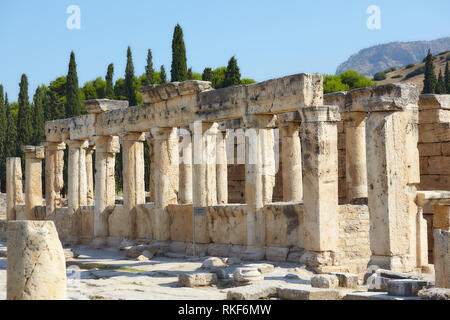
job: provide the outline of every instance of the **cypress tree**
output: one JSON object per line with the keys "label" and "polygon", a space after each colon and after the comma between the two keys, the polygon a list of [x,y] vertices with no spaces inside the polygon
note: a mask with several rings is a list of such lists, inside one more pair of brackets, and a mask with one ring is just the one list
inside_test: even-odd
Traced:
{"label": "cypress tree", "polygon": [[174,30],[172,44],[172,54],[171,77],[171,82],[179,81],[179,82],[187,80],[187,66],[186,51],[185,44],[183,38],[183,32],[181,26],[177,24]]}
{"label": "cypress tree", "polygon": [[107,73],[105,78],[106,82],[105,97],[110,99],[114,99],[113,79],[114,70],[114,66],[112,63],[108,65]]}
{"label": "cypress tree", "polygon": [[7,125],[6,116],[6,108],[4,98],[4,92],[3,87],[4,86],[0,85],[0,183],[1,191],[5,193],[6,179],[6,164],[5,145]]}
{"label": "cypress tree", "polygon": [[151,49],[148,49],[147,60],[147,64],[145,68],[146,72],[146,77],[144,85],[147,85],[154,84],[154,72],[152,58],[152,54]]}
{"label": "cypress tree", "polygon": [[5,96],[5,100],[6,116],[7,127],[6,125],[6,135],[4,152],[6,157],[12,157],[17,155],[16,150],[17,152],[17,133],[16,122],[12,113],[10,103],[9,105],[8,96],[6,92]]}
{"label": "cypress tree", "polygon": [[213,77],[213,73],[212,69],[208,67],[209,68],[205,68],[202,75],[202,80],[204,81],[208,81],[212,82]]}
{"label": "cypress tree", "polygon": [[39,86],[36,90],[34,97],[34,117],[33,121],[35,133],[33,139],[34,137],[33,145],[37,145],[43,141],[45,140],[45,130],[44,113],[44,109],[42,99],[42,94],[41,89]]}
{"label": "cypress tree", "polygon": [[187,80],[191,80],[193,79],[193,75],[192,68],[189,68],[187,74]]}
{"label": "cypress tree", "polygon": [[59,98],[56,92],[55,92],[51,90],[49,92],[49,103],[50,115],[52,120],[61,119],[65,118],[65,111],[63,102]]}
{"label": "cypress tree", "polygon": [[445,80],[446,92],[448,94],[450,94],[450,82],[449,65],[447,61],[446,65],[445,74],[445,78],[444,82]]}
{"label": "cypress tree", "polygon": [[430,50],[429,48],[427,56],[425,60],[425,68],[424,83],[424,87],[422,93],[424,94],[435,93],[436,87],[436,81],[437,83],[435,72],[435,67],[433,61],[433,57]]}
{"label": "cypress tree", "polygon": [[436,93],[439,94],[445,94],[446,92],[446,87],[443,75],[441,71],[439,71],[439,74],[436,86]]}
{"label": "cypress tree", "polygon": [[17,144],[17,150],[18,154],[22,155],[21,147],[32,143],[33,130],[32,115],[32,111],[29,103],[28,88],[28,81],[27,77],[24,73],[21,78],[20,86],[20,90],[18,100],[18,108],[17,131],[18,135]]}
{"label": "cypress tree", "polygon": [[164,84],[167,83],[166,77],[166,73],[165,70],[164,65],[161,65],[160,72],[161,80],[160,84]]}
{"label": "cypress tree", "polygon": [[82,110],[80,102],[79,88],[78,83],[78,79],[76,67],[75,56],[73,51],[71,51],[70,58],[69,67],[67,76],[66,89],[66,97],[65,114],[67,117],[71,117],[78,116],[82,114]]}
{"label": "cypress tree", "polygon": [[134,65],[133,65],[131,49],[132,48],[128,47],[127,52],[127,61],[125,73],[125,78],[124,82],[125,88],[125,94],[126,98],[129,102],[129,106],[133,106],[137,105],[137,101],[134,80]]}
{"label": "cypress tree", "polygon": [[224,87],[239,85],[241,76],[239,68],[237,64],[237,61],[234,56],[229,60],[228,64],[226,72],[225,71]]}

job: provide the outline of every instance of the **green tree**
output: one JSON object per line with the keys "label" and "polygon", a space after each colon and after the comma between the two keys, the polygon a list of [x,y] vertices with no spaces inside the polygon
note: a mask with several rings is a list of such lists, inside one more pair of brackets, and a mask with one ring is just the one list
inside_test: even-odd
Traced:
{"label": "green tree", "polygon": [[193,75],[192,68],[189,68],[187,74],[187,80],[193,80]]}
{"label": "green tree", "polygon": [[225,87],[239,85],[241,76],[239,68],[237,64],[237,60],[233,55],[228,62],[228,65],[225,74],[224,85]]}
{"label": "green tree", "polygon": [[164,65],[161,65],[160,72],[160,77],[161,79],[160,84],[164,84],[167,83],[166,77],[166,73],[165,70]]}
{"label": "green tree", "polygon": [[443,75],[441,71],[439,71],[439,74],[436,86],[436,93],[439,94],[445,94],[446,92],[446,86]]}
{"label": "green tree", "polygon": [[436,84],[437,82],[435,72],[435,67],[433,61],[433,56],[431,53],[430,48],[427,55],[425,59],[425,68],[424,83],[424,87],[422,93],[426,94],[429,93],[435,93],[436,89]]}
{"label": "green tree", "polygon": [[376,83],[367,78],[363,75],[354,70],[348,70],[339,75],[343,84],[347,84],[348,85],[350,90],[356,88],[367,87],[376,85]]}
{"label": "green tree", "polygon": [[16,120],[13,114],[11,106],[8,101],[8,96],[5,92],[5,102],[4,102],[6,110],[6,119],[7,125],[6,130],[5,147],[4,149],[5,157],[12,157],[17,156],[17,133]]}
{"label": "green tree", "polygon": [[243,78],[242,80],[241,78],[241,83],[242,85],[246,85],[254,83],[255,83],[257,82],[253,79],[247,78]]}
{"label": "green tree", "polygon": [[105,78],[106,82],[105,97],[110,99],[114,99],[113,77],[114,73],[114,66],[112,63],[108,65],[107,73]]}
{"label": "green tree", "polygon": [[80,95],[78,83],[78,79],[76,67],[75,56],[73,51],[71,51],[70,58],[69,67],[67,76],[67,80],[65,88],[66,90],[66,100],[65,113],[67,117],[72,117],[81,115],[83,110],[80,101]]}
{"label": "green tree", "polygon": [[171,77],[171,82],[179,81],[179,82],[187,80],[187,66],[186,51],[185,44],[183,38],[183,32],[181,27],[178,23],[174,29],[172,44],[172,54]]}
{"label": "green tree", "polygon": [[446,89],[446,93],[449,94],[450,94],[450,82],[449,65],[447,61],[445,71],[445,80],[444,78]]}
{"label": "green tree", "polygon": [[213,74],[213,72],[211,68],[207,67],[208,68],[205,68],[202,74],[202,80],[204,81],[208,81],[212,82]]}
{"label": "green tree", "polygon": [[343,84],[340,76],[338,75],[325,75],[323,80],[323,84],[324,94],[326,94],[334,92],[344,91],[348,91],[350,88],[348,84]]}
{"label": "green tree", "polygon": [[153,84],[155,83],[154,78],[154,72],[152,58],[152,53],[151,49],[148,49],[147,58],[147,64],[145,68],[146,73],[145,71],[146,76],[143,85],[148,85]]}
{"label": "green tree", "polygon": [[45,127],[44,116],[43,97],[42,90],[39,86],[36,90],[34,97],[34,114],[33,121],[34,129],[33,144],[36,145],[40,144],[41,142],[45,140]]}
{"label": "green tree", "polygon": [[132,57],[131,49],[132,48],[128,47],[127,52],[127,61],[125,73],[124,87],[125,91],[125,96],[128,101],[130,106],[134,106],[137,105],[136,90],[134,78],[134,67]]}
{"label": "green tree", "polygon": [[21,147],[32,143],[32,139],[33,133],[32,111],[30,106],[28,92],[28,81],[27,77],[24,73],[21,78],[20,86],[20,90],[18,100],[18,111],[17,128],[18,136],[17,153],[22,155]]}
{"label": "green tree", "polygon": [[6,177],[6,165],[5,146],[7,126],[6,111],[4,96],[4,90],[2,85],[0,85],[0,183],[1,191],[5,193]]}
{"label": "green tree", "polygon": [[224,87],[225,74],[227,69],[226,67],[218,67],[220,68],[216,68],[213,72],[212,81],[212,87],[216,89]]}

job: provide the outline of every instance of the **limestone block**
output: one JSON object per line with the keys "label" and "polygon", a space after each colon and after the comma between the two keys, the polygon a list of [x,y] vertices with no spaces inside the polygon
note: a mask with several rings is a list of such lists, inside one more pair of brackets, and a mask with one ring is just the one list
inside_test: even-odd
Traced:
{"label": "limestone block", "polygon": [[202,264],[201,268],[204,269],[210,269],[218,267],[225,267],[226,265],[222,260],[222,259],[215,257],[209,257],[211,258],[207,258]]}
{"label": "limestone block", "polygon": [[358,274],[344,273],[334,272],[336,273],[331,273],[331,275],[335,275],[338,278],[340,287],[350,288],[354,288],[358,286]]}
{"label": "limestone block", "polygon": [[135,210],[136,208],[136,234],[137,238],[147,238],[149,239],[153,238],[153,217],[154,209],[155,205],[148,203],[143,205],[136,205]]}
{"label": "limestone block", "polygon": [[212,243],[208,245],[208,255],[212,256],[227,257],[231,248],[231,245],[229,244],[220,244]]}
{"label": "limestone block", "polygon": [[265,250],[264,248],[256,247],[247,247],[245,251],[240,254],[240,259],[246,261],[252,261],[263,260],[265,256]]}
{"label": "limestone block", "polygon": [[288,202],[290,203],[273,203],[264,206],[263,211],[265,218],[265,228],[266,238],[265,242],[267,246],[280,247],[296,246],[301,248],[303,245],[303,228],[302,224],[304,215],[302,203]]}
{"label": "limestone block", "polygon": [[293,247],[289,249],[289,252],[286,261],[291,262],[299,262],[301,257],[305,252],[305,249],[296,247]]}
{"label": "limestone block", "polygon": [[266,259],[270,261],[286,261],[287,256],[289,252],[289,248],[283,247],[266,247]]}
{"label": "limestone block", "polygon": [[394,296],[403,296],[407,297],[412,296],[417,296],[419,291],[427,286],[427,281],[419,280],[389,280],[387,287],[388,294]]}
{"label": "limestone block", "polygon": [[433,229],[438,229],[448,231],[450,231],[450,205],[436,205],[435,207],[434,205],[433,225]]}
{"label": "limestone block", "polygon": [[180,253],[184,253],[186,252],[187,244],[188,243],[182,242],[171,241],[169,245],[169,251],[171,252]]}
{"label": "limestone block", "polygon": [[231,289],[227,293],[227,300],[256,300],[270,296],[276,294],[277,290],[275,286],[271,284],[267,284],[262,282],[258,282],[252,284]]}
{"label": "limestone block", "polygon": [[383,277],[374,272],[367,280],[368,291],[377,292],[387,292],[387,288],[388,282],[392,280],[393,279],[389,278]]}
{"label": "limestone block", "polygon": [[262,274],[269,273],[273,271],[274,271],[274,265],[265,263],[259,263],[255,264],[247,264],[244,266],[252,268],[257,268],[258,271]]}
{"label": "limestone block", "polygon": [[428,109],[430,110],[426,110],[420,111],[419,116],[419,122],[424,124],[427,123],[435,123],[446,122],[450,122],[450,110],[440,109]]}
{"label": "limestone block", "polygon": [[223,259],[224,263],[227,263],[225,264],[232,266],[230,265],[234,265],[241,264],[241,260],[237,257],[231,257],[227,258],[225,258]]}
{"label": "limestone block", "polygon": [[339,279],[334,275],[315,275],[311,277],[311,286],[317,288],[337,288],[339,285]]}
{"label": "limestone block", "polygon": [[243,245],[247,243],[247,220],[246,205],[240,204],[230,204],[226,205],[221,205],[209,207],[207,213],[208,231],[211,242],[224,244]]}
{"label": "limestone block", "polygon": [[109,206],[110,211],[111,210],[108,216],[108,231],[109,229],[108,235],[114,237],[127,238],[129,237],[130,227],[129,225],[130,221],[128,217],[129,213],[125,211],[122,205]]}
{"label": "limestone block", "polygon": [[443,145],[440,143],[420,143],[422,144],[418,144],[419,153],[420,157],[435,156],[440,156],[441,154],[441,150]]}
{"label": "limestone block", "polygon": [[450,96],[448,95],[426,94],[421,94],[419,97],[419,107],[421,111],[425,110],[436,109],[450,110]]}
{"label": "limestone block", "polygon": [[88,113],[100,113],[108,111],[115,110],[123,108],[127,108],[129,106],[129,102],[126,100],[121,100],[99,99],[93,99],[91,100],[85,100],[84,102],[86,109]]}
{"label": "limestone block", "polygon": [[179,286],[187,287],[191,287],[210,286],[216,284],[218,280],[217,275],[214,273],[184,273],[178,275],[178,280]]}
{"label": "limestone block", "polygon": [[61,300],[66,299],[66,278],[65,257],[64,252],[55,227],[54,223],[50,221],[10,221],[8,225],[7,281],[7,300]]}
{"label": "limestone block", "polygon": [[309,288],[311,289],[303,288],[286,288],[280,287],[282,288],[277,288],[277,294],[280,299],[285,300],[342,300],[342,296],[338,290],[317,288]]}
{"label": "limestone block", "polygon": [[192,233],[193,231],[193,211],[192,204],[177,205],[168,205],[167,212],[170,218],[170,239],[173,241],[191,242],[193,237]]}
{"label": "limestone block", "polygon": [[[195,252],[197,256],[205,256],[207,253],[208,248],[208,244],[202,244],[196,243],[195,248]],[[186,255],[191,256],[193,255],[193,246],[192,242],[187,244],[186,253]]]}
{"label": "limestone block", "polygon": [[431,288],[427,289],[424,289],[420,291],[419,290],[418,296],[419,296],[421,300],[450,300],[450,289],[438,288]]}
{"label": "limestone block", "polygon": [[450,156],[450,142],[445,142],[440,144],[442,148],[442,155],[446,156]]}
{"label": "limestone block", "polygon": [[450,123],[435,123],[431,124],[420,124],[419,129],[419,143],[437,143],[441,142],[450,141]]}
{"label": "limestone block", "polygon": [[237,268],[233,274],[234,280],[237,282],[243,283],[253,281],[259,281],[264,280],[264,279],[263,275],[259,272],[257,268],[253,267],[247,267],[243,268]]}
{"label": "limestone block", "polygon": [[434,230],[434,253],[435,275],[436,279],[435,281],[436,287],[446,288],[450,288],[450,232],[441,230]]}

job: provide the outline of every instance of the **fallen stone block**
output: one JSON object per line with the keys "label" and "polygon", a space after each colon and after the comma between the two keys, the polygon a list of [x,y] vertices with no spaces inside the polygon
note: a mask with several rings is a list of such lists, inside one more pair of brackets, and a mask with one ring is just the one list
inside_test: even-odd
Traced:
{"label": "fallen stone block", "polygon": [[204,269],[208,269],[222,267],[226,267],[226,265],[222,260],[222,259],[215,257],[210,257],[203,262],[201,268]]}
{"label": "fallen stone block", "polygon": [[254,261],[263,260],[265,256],[265,252],[264,248],[247,248],[245,251],[240,254],[240,259],[246,261]]}
{"label": "fallen stone block", "polygon": [[64,252],[53,221],[8,221],[7,244],[7,300],[65,300],[67,296],[66,293],[66,264]]}
{"label": "fallen stone block", "polygon": [[391,279],[403,279],[418,280],[422,280],[423,276],[419,274],[414,274],[398,272],[389,270],[382,269],[378,269],[374,272],[382,277],[383,277]]}
{"label": "fallen stone block", "polygon": [[251,267],[245,267],[243,268],[237,268],[233,275],[234,278],[236,282],[240,282],[243,283],[253,281],[259,281],[264,279],[264,278],[257,268]]}
{"label": "fallen stone block", "polygon": [[423,300],[450,300],[450,289],[442,288],[431,288],[427,289],[423,289],[418,292],[418,296]]}
{"label": "fallen stone block", "polygon": [[227,293],[227,300],[255,300],[270,296],[276,294],[277,290],[275,286],[271,284],[261,283],[256,283],[248,285],[230,289]]}
{"label": "fallen stone block", "polygon": [[230,277],[228,273],[223,269],[222,268],[218,268],[214,267],[215,268],[209,268],[210,272],[215,273],[217,275],[218,279],[225,280],[229,279]]}
{"label": "fallen stone block", "polygon": [[274,267],[272,264],[262,263],[260,264],[248,264],[244,266],[252,268],[257,268],[258,271],[262,274],[273,272],[275,268]]}
{"label": "fallen stone block", "polygon": [[392,280],[393,279],[383,277],[378,275],[379,274],[373,273],[367,280],[368,291],[373,292],[387,292],[387,288],[388,282]]}
{"label": "fallen stone block", "polygon": [[358,286],[358,275],[356,274],[348,273],[332,272],[331,275],[335,275],[338,278],[340,287],[349,288],[354,288]]}
{"label": "fallen stone block", "polygon": [[307,289],[285,288],[277,288],[277,295],[280,299],[285,300],[342,300],[342,296],[338,290],[313,288]]}
{"label": "fallen stone block", "polygon": [[193,287],[206,286],[210,286],[214,284],[217,284],[218,279],[216,274],[214,273],[183,273],[178,275],[178,282],[180,286],[185,287]]}
{"label": "fallen stone block", "polygon": [[337,288],[339,285],[339,280],[337,276],[333,275],[315,275],[311,277],[311,286],[315,288]]}
{"label": "fallen stone block", "polygon": [[387,291],[389,295],[396,296],[405,296],[403,297],[417,296],[419,291],[427,286],[427,281],[417,280],[389,280],[387,287]]}
{"label": "fallen stone block", "polygon": [[266,259],[270,261],[280,261],[282,262],[286,261],[289,250],[288,248],[278,247],[267,247],[265,251]]}

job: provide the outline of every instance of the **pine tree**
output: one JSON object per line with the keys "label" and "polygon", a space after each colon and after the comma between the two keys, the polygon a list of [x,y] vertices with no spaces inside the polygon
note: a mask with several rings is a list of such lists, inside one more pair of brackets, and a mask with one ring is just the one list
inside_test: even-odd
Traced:
{"label": "pine tree", "polygon": [[186,51],[185,44],[183,38],[183,32],[181,27],[178,23],[175,27],[173,36],[172,45],[172,54],[171,77],[171,82],[179,81],[179,82],[187,80],[187,66]]}
{"label": "pine tree", "polygon": [[70,58],[69,67],[67,76],[66,89],[66,96],[65,115],[68,117],[73,117],[78,116],[82,114],[82,109],[80,101],[80,96],[79,92],[78,79],[76,67],[75,56],[73,51],[71,51]]}
{"label": "pine tree", "polygon": [[427,56],[425,60],[425,68],[424,83],[424,87],[422,93],[424,94],[435,93],[436,87],[436,81],[437,83],[435,72],[435,67],[433,61],[433,57],[430,50],[429,48]]}
{"label": "pine tree", "polygon": [[129,102],[129,106],[133,106],[137,105],[136,88],[135,89],[134,76],[134,65],[133,65],[131,49],[132,48],[128,47],[127,52],[127,61],[125,73],[125,82],[124,80],[125,88],[125,94],[126,98]]}
{"label": "pine tree", "polygon": [[0,85],[0,182],[1,192],[5,192],[6,180],[6,159],[5,150],[6,132],[7,128],[6,113],[6,108],[4,98],[4,92],[3,87],[4,86]]}
{"label": "pine tree", "polygon": [[6,135],[4,152],[6,157],[12,157],[17,156],[17,133],[16,122],[12,113],[10,103],[9,105],[8,96],[6,92],[5,97],[6,119],[7,124],[6,129]]}
{"label": "pine tree", "polygon": [[237,61],[234,56],[229,60],[228,64],[227,69],[225,73],[224,87],[239,85],[241,76],[239,68],[237,64]]}
{"label": "pine tree", "polygon": [[32,114],[32,110],[30,106],[28,92],[28,81],[27,77],[24,73],[21,78],[20,86],[20,90],[18,100],[18,109],[17,130],[18,136],[17,143],[17,150],[18,154],[22,155],[21,147],[32,143],[33,129]]}
{"label": "pine tree", "polygon": [[167,83],[166,76],[166,74],[165,69],[163,64],[160,69],[160,74],[161,80],[160,84],[164,84]]}
{"label": "pine tree", "polygon": [[205,68],[202,75],[202,80],[204,81],[208,81],[212,82],[213,77],[213,73],[212,69],[208,67],[209,68]]}
{"label": "pine tree", "polygon": [[443,75],[441,71],[439,71],[439,74],[436,86],[436,93],[439,94],[445,94],[446,92],[446,87]]}
{"label": "pine tree", "polygon": [[34,97],[34,117],[33,121],[34,127],[34,139],[33,144],[36,145],[40,144],[41,142],[45,140],[45,130],[44,113],[44,109],[42,99],[42,92],[40,87],[39,86],[36,90]]}
{"label": "pine tree", "polygon": [[105,78],[106,82],[105,97],[109,99],[114,99],[113,77],[114,73],[114,66],[112,63],[108,65],[106,77]]}
{"label": "pine tree", "polygon": [[448,94],[450,94],[450,76],[449,71],[450,73],[448,61],[446,64],[445,74],[445,78],[444,82],[445,80],[446,92]]}
{"label": "pine tree", "polygon": [[146,72],[146,76],[145,80],[144,85],[149,85],[154,84],[154,72],[152,58],[152,54],[151,49],[148,49],[147,60],[147,64],[145,68]]}

